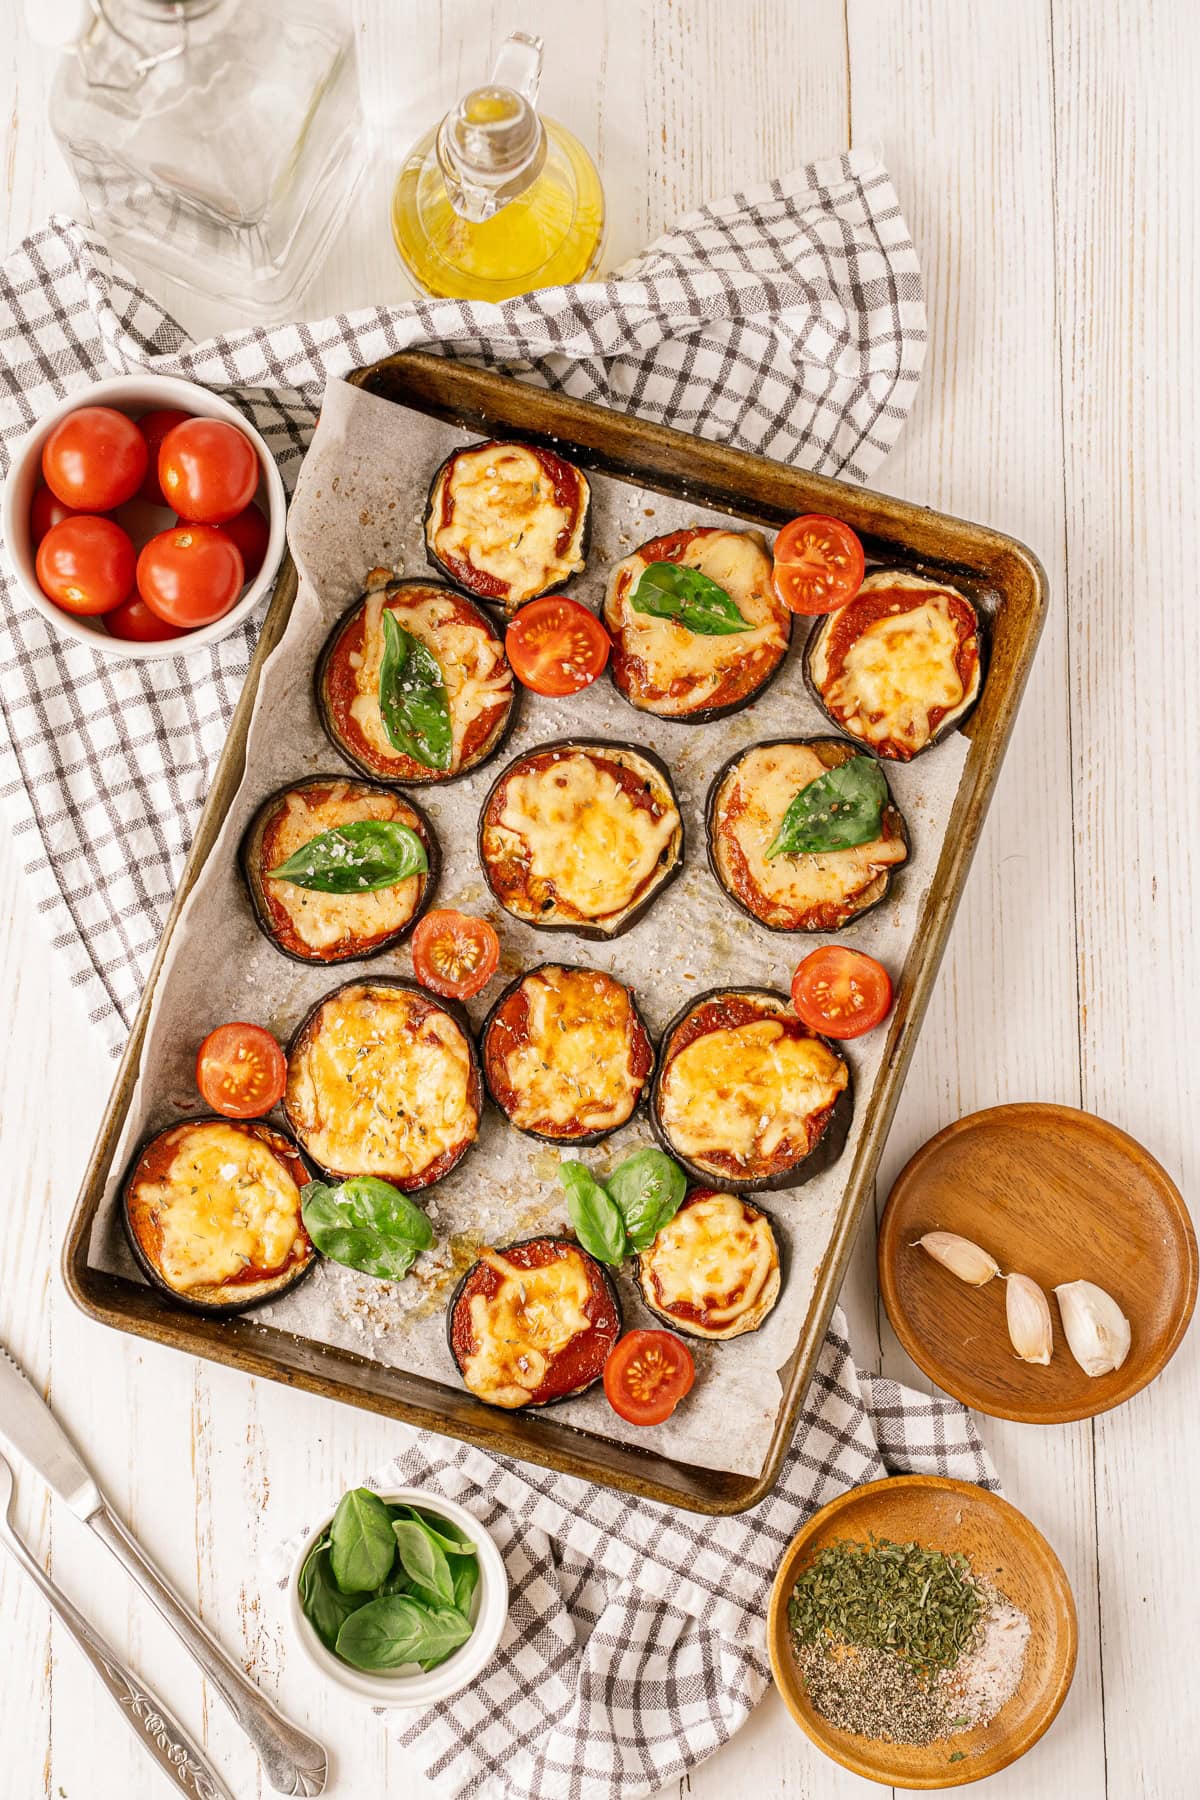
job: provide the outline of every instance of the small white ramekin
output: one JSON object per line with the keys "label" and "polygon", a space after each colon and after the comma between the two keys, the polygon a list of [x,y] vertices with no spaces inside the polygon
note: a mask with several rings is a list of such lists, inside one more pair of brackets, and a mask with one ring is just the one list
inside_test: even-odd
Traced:
{"label": "small white ramekin", "polygon": [[[231,633],[248,617],[271,586],[284,553],[286,534],[286,495],[276,464],[262,436],[233,405],[204,387],[179,378],[149,374],[109,377],[75,392],[40,418],[15,452],[0,504],[0,529],[10,565],[23,594],[57,632],[91,645],[94,649],[117,659],[152,660],[184,656]],[[136,418],[148,411],[175,407],[197,416],[223,419],[239,428],[256,449],[261,471],[256,499],[267,515],[270,536],[262,569],[227,614],[216,621],[178,638],[155,642],[132,642],[107,635],[101,618],[76,616],[56,607],[43,593],[36,579],[36,552],[30,529],[30,507],[41,478],[42,449],[52,429],[64,416],[86,405],[106,405]],[[154,508],[164,530],[173,522],[174,513]]]}
{"label": "small white ramekin", "polygon": [[381,1492],[379,1497],[387,1504],[410,1504],[442,1517],[462,1531],[477,1547],[480,1577],[473,1597],[470,1616],[473,1626],[471,1637],[437,1668],[427,1673],[418,1670],[370,1673],[354,1669],[327,1649],[304,1614],[299,1597],[299,1577],[309,1554],[329,1524],[332,1514],[313,1529],[299,1552],[288,1583],[288,1612],[293,1631],[309,1663],[343,1691],[373,1706],[414,1708],[427,1706],[459,1692],[470,1685],[496,1652],[507,1620],[509,1591],[506,1569],[497,1545],[476,1517],[460,1505],[433,1492],[405,1489]]}

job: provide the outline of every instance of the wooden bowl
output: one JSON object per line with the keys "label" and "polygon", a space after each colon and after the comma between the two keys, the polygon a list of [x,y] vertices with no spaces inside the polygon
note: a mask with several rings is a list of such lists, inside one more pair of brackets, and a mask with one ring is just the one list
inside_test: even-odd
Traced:
{"label": "wooden bowl", "polygon": [[[768,1620],[768,1644],[775,1680],[790,1714],[819,1748],[846,1768],[881,1784],[923,1790],[958,1786],[996,1773],[1020,1757],[1043,1735],[1061,1708],[1073,1678],[1077,1649],[1077,1621],[1072,1593],[1060,1561],[1039,1531],[1006,1500],[972,1484],[935,1476],[897,1476],[848,1491],[820,1510],[796,1536],[785,1555],[772,1589]],[[787,1603],[799,1570],[818,1549],[841,1538],[865,1542],[871,1534],[898,1542],[916,1541],[938,1550],[965,1552],[977,1574],[992,1578],[1001,1592],[1027,1615],[1032,1627],[1020,1686],[991,1722],[924,1746],[901,1745],[859,1736],[835,1727],[813,1708],[793,1655],[787,1623]]]}
{"label": "wooden bowl", "polygon": [[[889,1196],[878,1235],[878,1280],[891,1325],[913,1361],[947,1393],[986,1414],[1022,1422],[1057,1423],[1087,1418],[1124,1402],[1155,1378],[1179,1346],[1194,1310],[1197,1290],[1197,1243],[1186,1205],[1168,1174],[1148,1152],[1119,1128],[1080,1110],[1047,1104],[1013,1104],[970,1114],[933,1137],[906,1165]],[[1007,1331],[1004,1282],[996,1279],[977,1289],[965,1284],[913,1244],[935,1228],[956,1232],[990,1252],[1005,1272],[1023,1272],[1041,1285],[1049,1298],[1054,1332],[1053,1357],[1045,1367],[1021,1362],[1013,1353]],[[1075,1361],[1065,1339],[1052,1287],[1078,1279],[1090,1279],[1108,1290],[1131,1322],[1131,1349],[1122,1368],[1104,1377],[1088,1377]]]}

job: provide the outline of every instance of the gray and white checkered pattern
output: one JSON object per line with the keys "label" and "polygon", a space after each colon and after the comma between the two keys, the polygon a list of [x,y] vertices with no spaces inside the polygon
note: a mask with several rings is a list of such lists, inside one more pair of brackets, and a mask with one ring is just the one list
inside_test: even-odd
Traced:
{"label": "gray and white checkered pattern", "polygon": [[[56,400],[104,374],[150,369],[225,390],[264,433],[290,486],[296,476],[326,379],[398,350],[420,347],[511,370],[522,378],[824,472],[864,481],[895,441],[915,393],[924,352],[925,317],[916,256],[888,174],[871,153],[851,152],[696,211],[608,283],[546,290],[499,305],[439,301],[364,310],[315,323],[248,329],[195,345],[82,226],[59,218],[18,247],[0,272],[0,477],[29,425]],[[5,606],[0,619],[0,792],[20,843],[32,892],[88,1009],[115,1054],[126,1035],[248,662],[258,623],[190,657],[145,664],[113,662],[57,634],[21,597],[4,569]]]}
{"label": "gray and white checkered pattern", "polygon": [[[750,1513],[714,1520],[640,1501],[580,1481],[494,1459],[481,1452],[423,1433],[371,1482],[379,1488],[418,1486],[461,1502],[490,1530],[505,1557],[511,1589],[511,1615],[498,1654],[471,1689],[425,1712],[389,1715],[399,1741],[436,1785],[461,1800],[640,1800],[712,1754],[743,1725],[771,1679],[764,1637],[767,1599],[782,1552],[805,1518],[847,1488],[903,1471],[948,1475],[996,1489],[999,1483],[967,1413],[959,1404],[856,1373],[841,1312],[835,1314],[780,1480],[768,1499]],[[273,1570],[282,1579],[308,1531],[278,1551]]]}

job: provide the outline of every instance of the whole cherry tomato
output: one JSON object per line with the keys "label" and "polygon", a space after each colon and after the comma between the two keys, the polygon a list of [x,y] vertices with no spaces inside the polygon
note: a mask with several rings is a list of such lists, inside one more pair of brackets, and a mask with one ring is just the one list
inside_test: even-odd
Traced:
{"label": "whole cherry tomato", "polygon": [[143,548],[137,560],[137,584],[140,595],[152,612],[167,623],[187,630],[212,623],[229,611],[245,583],[241,553],[230,538],[210,525],[180,524],[154,536]]}
{"label": "whole cherry tomato", "polygon": [[247,437],[234,426],[220,419],[191,418],[175,426],[163,440],[158,453],[158,475],[164,499],[185,520],[216,525],[231,521],[248,507],[257,489],[260,473],[257,453]]}
{"label": "whole cherry tomato", "polygon": [[187,635],[186,629],[169,624],[155,615],[137,593],[105,615],[104,624],[109,635],[126,641],[147,642],[164,641]]}
{"label": "whole cherry tomato", "polygon": [[47,486],[43,485],[35,491],[30,512],[30,528],[35,548],[53,526],[72,516],[77,516],[76,510],[60,501]]}
{"label": "whole cherry tomato", "polygon": [[252,581],[263,565],[269,542],[270,528],[267,520],[258,506],[253,503],[234,518],[217,527],[235,542],[242,554],[246,581]]}
{"label": "whole cherry tomato", "polygon": [[92,514],[107,512],[131,499],[138,492],[147,472],[148,458],[146,443],[134,421],[112,407],[82,406],[58,422],[47,439],[42,452],[42,470],[47,485],[60,501],[77,511]]}
{"label": "whole cherry tomato", "polygon": [[164,506],[168,504],[163,494],[158,475],[158,454],[164,438],[177,425],[185,422],[192,416],[180,409],[168,408],[154,410],[143,415],[135,422],[147,446],[148,462],[146,474],[139,491],[139,498],[150,504]]}
{"label": "whole cherry tomato", "polygon": [[36,576],[44,594],[63,610],[82,617],[110,612],[127,598],[134,588],[136,557],[131,537],[109,518],[74,513],[51,528],[37,549]]}

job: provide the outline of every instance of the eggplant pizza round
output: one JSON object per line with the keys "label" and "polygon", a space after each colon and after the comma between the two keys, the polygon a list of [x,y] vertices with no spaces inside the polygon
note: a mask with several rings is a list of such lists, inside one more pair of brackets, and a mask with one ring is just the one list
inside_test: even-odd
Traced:
{"label": "eggplant pizza round", "polygon": [[[240,863],[258,925],[283,954],[306,963],[332,963],[373,957],[407,937],[427,905],[436,882],[440,857],[432,827],[421,809],[394,791],[344,777],[319,775],[304,779],[274,793],[260,806],[241,843]],[[421,852],[425,868],[406,873]]]}
{"label": "eggplant pizza round", "polygon": [[335,748],[365,776],[399,784],[446,782],[477,768],[499,749],[516,717],[518,690],[497,628],[473,602],[447,588],[423,581],[395,581],[382,569],[368,576],[366,593],[343,614],[326,641],[316,668],[316,699],[320,719]]}
{"label": "eggplant pizza round", "polygon": [[978,698],[983,680],[984,630],[972,601],[952,586],[893,569],[870,574],[852,601],[818,621],[807,642],[804,661],[806,680],[817,702],[837,727],[884,759],[909,761],[964,721]]}
{"label": "eggplant pizza round", "polygon": [[570,930],[582,936],[609,940],[631,927],[680,871],[683,858],[683,824],[668,769],[653,752],[628,745],[590,740],[563,740],[527,753],[504,769],[485,802],[480,823],[479,854],[485,877],[497,900],[514,916],[538,928]]}
{"label": "eggplant pizza round", "polygon": [[646,1306],[671,1327],[689,1336],[724,1341],[759,1329],[773,1308],[781,1290],[781,1256],[769,1216],[744,1196],[706,1189],[694,1189],[637,1259],[637,1282]]}
{"label": "eggplant pizza round", "polygon": [[180,1122],[150,1139],[140,1150],[126,1179],[122,1200],[123,1223],[133,1254],[152,1286],[187,1308],[213,1315],[231,1314],[283,1295],[307,1273],[317,1256],[301,1216],[301,1193],[309,1174],[294,1145],[283,1133],[261,1122],[211,1117]]}
{"label": "eggplant pizza round", "polygon": [[580,1394],[598,1380],[621,1331],[621,1311],[615,1287],[601,1264],[571,1239],[543,1235],[501,1248],[486,1248],[456,1287],[447,1311],[447,1334],[451,1354],[467,1388],[480,1399],[502,1408],[540,1407]]}
{"label": "eggplant pizza round", "polygon": [[893,875],[908,857],[906,826],[891,797],[879,808],[878,830],[866,841],[847,847],[792,854],[776,850],[783,822],[797,796],[829,772],[862,753],[845,740],[830,739],[774,740],[737,753],[717,774],[710,789],[707,807],[708,856],[715,878],[733,902],[759,923],[778,931],[834,932],[884,900]]}
{"label": "eggplant pizza round", "polygon": [[482,1099],[480,1072],[464,1015],[459,1008],[400,978],[377,978],[346,983],[320,1000],[301,1025],[289,1047],[287,1085],[283,1104],[288,1123],[309,1159],[330,1179],[375,1176],[408,1193],[423,1189],[447,1174],[461,1159],[477,1137]]}
{"label": "eggplant pizza round", "polygon": [[716,989],[689,1003],[669,1025],[663,1038],[650,1103],[651,1124],[663,1148],[697,1181],[711,1185],[714,1180],[734,1192],[796,1187],[833,1163],[843,1148],[852,1110],[850,1070],[835,1048],[799,1021],[786,997],[769,989]]}
{"label": "eggplant pizza round", "polygon": [[483,1027],[480,1043],[484,1080],[493,1099],[517,1130],[549,1142],[580,1145],[598,1142],[627,1122],[640,1103],[654,1066],[654,1050],[630,988],[602,970],[550,963],[523,974],[500,996]]}
{"label": "eggplant pizza round", "polygon": [[525,602],[558,588],[584,569],[590,531],[590,487],[584,475],[568,461],[548,450],[520,443],[491,441],[454,451],[437,470],[430,491],[424,532],[429,562],[455,584],[481,600],[499,604],[511,615]]}
{"label": "eggplant pizza round", "polygon": [[604,615],[613,643],[610,669],[618,691],[636,708],[683,722],[706,722],[738,709],[760,693],[782,666],[790,641],[792,614],[773,589],[771,557],[759,532],[697,526],[650,541],[614,567],[608,585]]}

